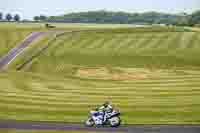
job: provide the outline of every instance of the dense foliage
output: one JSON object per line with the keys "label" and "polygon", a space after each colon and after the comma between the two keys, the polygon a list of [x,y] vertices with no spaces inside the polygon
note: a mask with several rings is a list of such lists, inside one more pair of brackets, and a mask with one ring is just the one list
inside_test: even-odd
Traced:
{"label": "dense foliage", "polygon": [[3,17],[3,13],[0,12],[0,19],[1,21]]}
{"label": "dense foliage", "polygon": [[21,20],[21,18],[19,14],[12,15],[11,13],[8,13],[4,15],[3,12],[0,12],[0,21],[16,21],[17,22]]}
{"label": "dense foliage", "polygon": [[6,20],[9,21],[11,21],[13,18],[11,14],[9,12],[6,16]]}
{"label": "dense foliage", "polygon": [[18,22],[19,20],[20,22],[20,17],[17,13],[13,18],[14,20]]}
{"label": "dense foliage", "polygon": [[200,11],[198,11],[196,12],[191,15],[190,16],[190,20],[189,18],[190,25],[199,24],[200,24]]}
{"label": "dense foliage", "polygon": [[37,18],[41,21],[58,22],[77,23],[113,23],[130,24],[134,23],[135,24],[139,23],[140,24],[166,24],[185,25],[193,25],[199,23],[200,23],[200,11],[195,12],[192,14],[188,14],[184,13],[180,14],[171,14],[154,12],[138,13],[115,12],[105,11],[101,10],[103,11],[92,11],[86,12],[72,13],[59,16],[51,16],[46,19],[39,19],[41,18],[36,16],[33,18]]}

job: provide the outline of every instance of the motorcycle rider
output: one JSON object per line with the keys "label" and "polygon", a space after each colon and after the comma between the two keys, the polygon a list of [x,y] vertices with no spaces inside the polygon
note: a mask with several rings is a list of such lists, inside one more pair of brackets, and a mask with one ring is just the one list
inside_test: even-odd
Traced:
{"label": "motorcycle rider", "polygon": [[[113,110],[113,108],[110,102],[106,101],[102,106],[97,109],[97,111],[103,113],[105,115],[107,113],[111,113]],[[104,123],[106,121],[106,117],[104,117]]]}
{"label": "motorcycle rider", "polygon": [[113,108],[110,102],[106,101],[102,106],[98,108],[98,111],[106,113],[109,113],[113,111]]}
{"label": "motorcycle rider", "polygon": [[88,120],[86,121],[86,125],[89,126],[94,126],[92,125],[100,126],[109,124],[114,127],[115,126],[119,126],[120,124],[120,118],[119,115],[121,114],[116,111],[115,113],[115,110],[111,104],[110,102],[106,101],[102,106],[94,108],[94,109],[90,111],[90,115]]}

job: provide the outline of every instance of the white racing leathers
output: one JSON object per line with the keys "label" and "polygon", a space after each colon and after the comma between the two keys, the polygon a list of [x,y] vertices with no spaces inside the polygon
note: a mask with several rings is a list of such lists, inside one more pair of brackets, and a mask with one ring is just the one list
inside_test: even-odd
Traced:
{"label": "white racing leathers", "polygon": [[[106,106],[108,107],[102,106],[98,109],[98,112],[101,112],[105,114],[110,113],[113,111],[113,107],[110,105]],[[105,116],[103,122],[107,121],[106,120],[106,117]]]}
{"label": "white racing leathers", "polygon": [[90,115],[88,119],[85,121],[85,125],[91,127],[95,125],[96,126],[110,125],[112,127],[117,127],[119,126],[121,122],[120,117],[120,112],[116,110],[113,109],[112,106],[110,106],[107,108],[102,107],[98,110],[100,111],[90,111]]}
{"label": "white racing leathers", "polygon": [[112,112],[113,108],[111,105],[106,106],[108,107],[102,106],[99,108],[99,111],[106,112]]}

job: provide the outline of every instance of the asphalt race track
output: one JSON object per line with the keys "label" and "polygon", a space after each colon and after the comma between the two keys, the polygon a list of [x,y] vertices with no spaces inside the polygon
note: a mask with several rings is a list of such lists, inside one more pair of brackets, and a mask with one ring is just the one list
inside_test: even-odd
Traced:
{"label": "asphalt race track", "polygon": [[134,133],[200,133],[200,125],[132,125],[122,126],[118,128],[113,128],[103,127],[95,128],[86,127],[82,124],[72,124],[64,123],[44,122],[27,122],[17,121],[5,120],[1,120],[0,123],[0,129],[10,129],[29,130],[53,130],[72,131],[82,131],[101,132],[115,132]]}
{"label": "asphalt race track", "polygon": [[47,34],[47,32],[33,32],[23,40],[22,43],[21,43],[9,51],[8,54],[7,54],[3,57],[0,59],[0,69],[3,69],[5,67],[13,60],[27,47],[37,38],[45,34]]}

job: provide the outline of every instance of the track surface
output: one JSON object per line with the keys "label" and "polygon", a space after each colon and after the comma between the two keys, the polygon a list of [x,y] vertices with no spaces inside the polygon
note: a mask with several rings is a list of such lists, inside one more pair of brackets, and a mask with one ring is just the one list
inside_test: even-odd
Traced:
{"label": "track surface", "polygon": [[0,69],[3,69],[4,68],[13,60],[27,47],[37,38],[48,33],[49,32],[33,32],[23,40],[22,43],[21,43],[9,51],[8,54],[7,54],[3,57],[0,59]]}
{"label": "track surface", "polygon": [[101,132],[115,132],[134,133],[200,133],[200,125],[134,125],[124,126],[117,128],[108,128],[104,127],[100,128],[89,128],[79,124],[58,123],[42,122],[27,122],[11,121],[7,121],[3,120],[5,121],[0,121],[0,129],[10,129],[29,130],[54,130],[73,131],[82,131]]}

